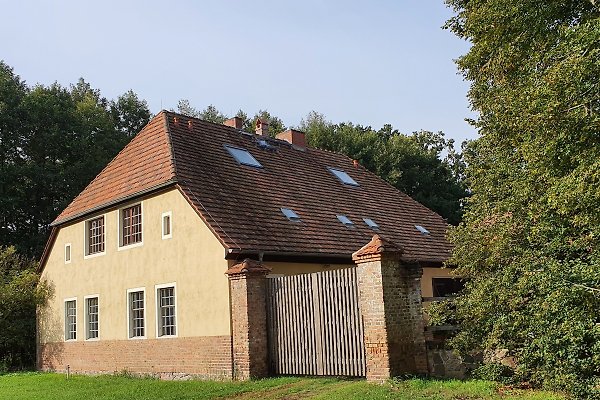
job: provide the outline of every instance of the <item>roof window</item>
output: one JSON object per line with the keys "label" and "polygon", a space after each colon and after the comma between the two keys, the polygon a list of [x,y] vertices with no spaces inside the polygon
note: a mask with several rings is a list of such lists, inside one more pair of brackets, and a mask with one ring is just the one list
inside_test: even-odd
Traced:
{"label": "roof window", "polygon": [[374,221],[371,219],[367,218],[363,218],[363,220],[370,228],[374,230],[378,230],[379,228],[378,224]]}
{"label": "roof window", "polygon": [[349,227],[351,227],[354,225],[353,223],[347,216],[343,215],[337,215],[337,219],[345,225]]}
{"label": "roof window", "polygon": [[225,147],[229,153],[233,156],[236,161],[241,164],[258,168],[262,168],[262,166],[247,150],[226,145]]}
{"label": "roof window", "polygon": [[291,221],[296,222],[301,221],[300,217],[291,209],[285,208],[281,208],[281,211],[285,217],[286,217]]}
{"label": "roof window", "polygon": [[343,170],[328,167],[329,171],[339,179],[342,183],[353,186],[359,186],[359,184]]}
{"label": "roof window", "polygon": [[418,225],[415,225],[415,228],[423,235],[429,235],[430,233],[427,229],[422,226]]}
{"label": "roof window", "polygon": [[267,141],[266,139],[262,138],[258,140],[257,141],[257,146],[262,149],[267,150],[275,150],[275,146],[274,146]]}

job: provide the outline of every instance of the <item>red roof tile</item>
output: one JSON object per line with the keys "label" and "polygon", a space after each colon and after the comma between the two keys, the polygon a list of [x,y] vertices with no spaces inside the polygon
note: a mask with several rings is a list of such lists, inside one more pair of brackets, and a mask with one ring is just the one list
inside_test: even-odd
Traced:
{"label": "red roof tile", "polygon": [[[403,257],[426,262],[442,262],[448,257],[450,246],[445,237],[447,225],[440,216],[399,191],[343,155],[311,148],[301,149],[279,140],[269,139],[272,149],[262,148],[257,141],[265,137],[245,133],[228,126],[214,124],[169,112],[161,112],[132,141],[60,215],[53,224],[58,224],[125,197],[174,181],[222,243],[232,252],[297,255],[350,256],[372,238],[374,231],[363,222],[362,218],[370,218],[378,224],[380,234],[403,250]],[[246,149],[260,162],[263,169],[238,164],[226,149],[225,145]],[[342,169],[360,184],[356,187],[342,184],[327,168]],[[300,216],[301,222],[290,221],[281,212],[281,207],[293,209]],[[346,227],[336,217],[342,214],[354,222],[354,227]],[[423,225],[431,234],[423,236],[414,226]]]}
{"label": "red roof tile", "polygon": [[62,212],[51,225],[57,225],[132,195],[157,187],[174,179],[174,170],[169,142],[166,127],[166,114],[162,111],[150,121],[131,141]]}

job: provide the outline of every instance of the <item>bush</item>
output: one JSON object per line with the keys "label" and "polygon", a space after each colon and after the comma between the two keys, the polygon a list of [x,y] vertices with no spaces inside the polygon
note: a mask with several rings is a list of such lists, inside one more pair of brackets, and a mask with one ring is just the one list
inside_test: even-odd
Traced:
{"label": "bush", "polygon": [[43,283],[39,285],[39,276],[36,271],[37,264],[32,260],[19,256],[14,247],[0,247],[0,372],[29,369],[35,367],[36,355],[36,307],[44,302],[48,294],[47,286]]}

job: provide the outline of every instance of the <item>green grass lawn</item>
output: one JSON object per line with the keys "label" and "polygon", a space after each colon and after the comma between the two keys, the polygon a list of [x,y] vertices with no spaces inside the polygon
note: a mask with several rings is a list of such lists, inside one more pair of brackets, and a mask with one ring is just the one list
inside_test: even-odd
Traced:
{"label": "green grass lawn", "polygon": [[299,378],[285,377],[243,382],[185,381],[168,381],[120,376],[72,376],[67,380],[65,375],[45,373],[20,373],[0,376],[0,399],[23,400],[27,399],[46,400],[137,400],[152,399],[163,400],[214,399],[214,398],[243,400],[248,399],[332,399],[349,400],[354,399],[443,400],[508,399],[552,400],[565,399],[560,395],[547,392],[527,390],[508,390],[490,382],[472,380],[468,381],[411,379],[380,384],[370,383],[363,380],[349,380],[318,378]]}

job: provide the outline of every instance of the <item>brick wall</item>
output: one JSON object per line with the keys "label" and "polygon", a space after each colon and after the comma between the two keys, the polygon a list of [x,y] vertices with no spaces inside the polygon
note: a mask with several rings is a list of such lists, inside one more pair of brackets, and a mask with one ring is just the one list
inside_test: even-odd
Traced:
{"label": "brick wall", "polygon": [[367,367],[367,379],[381,381],[390,377],[408,373],[415,374],[428,374],[428,367],[423,325],[420,280],[423,271],[418,264],[401,262],[401,250],[394,245],[385,241],[376,235],[369,243],[353,255],[357,268],[360,307],[363,317]]}
{"label": "brick wall", "polygon": [[187,377],[195,377],[209,379],[232,379],[231,336],[214,336],[209,337],[174,338],[162,339],[58,342],[41,345],[39,349],[39,369],[46,371],[66,371],[67,365],[71,366],[70,371],[76,373],[110,373],[126,371],[138,374],[147,374],[168,379]]}
{"label": "brick wall", "polygon": [[266,268],[260,262],[246,259],[242,262],[231,267],[227,272],[230,282],[232,337],[233,359],[233,378],[241,380],[245,379],[266,377],[269,373],[268,360],[266,292],[266,276],[270,269]]}

